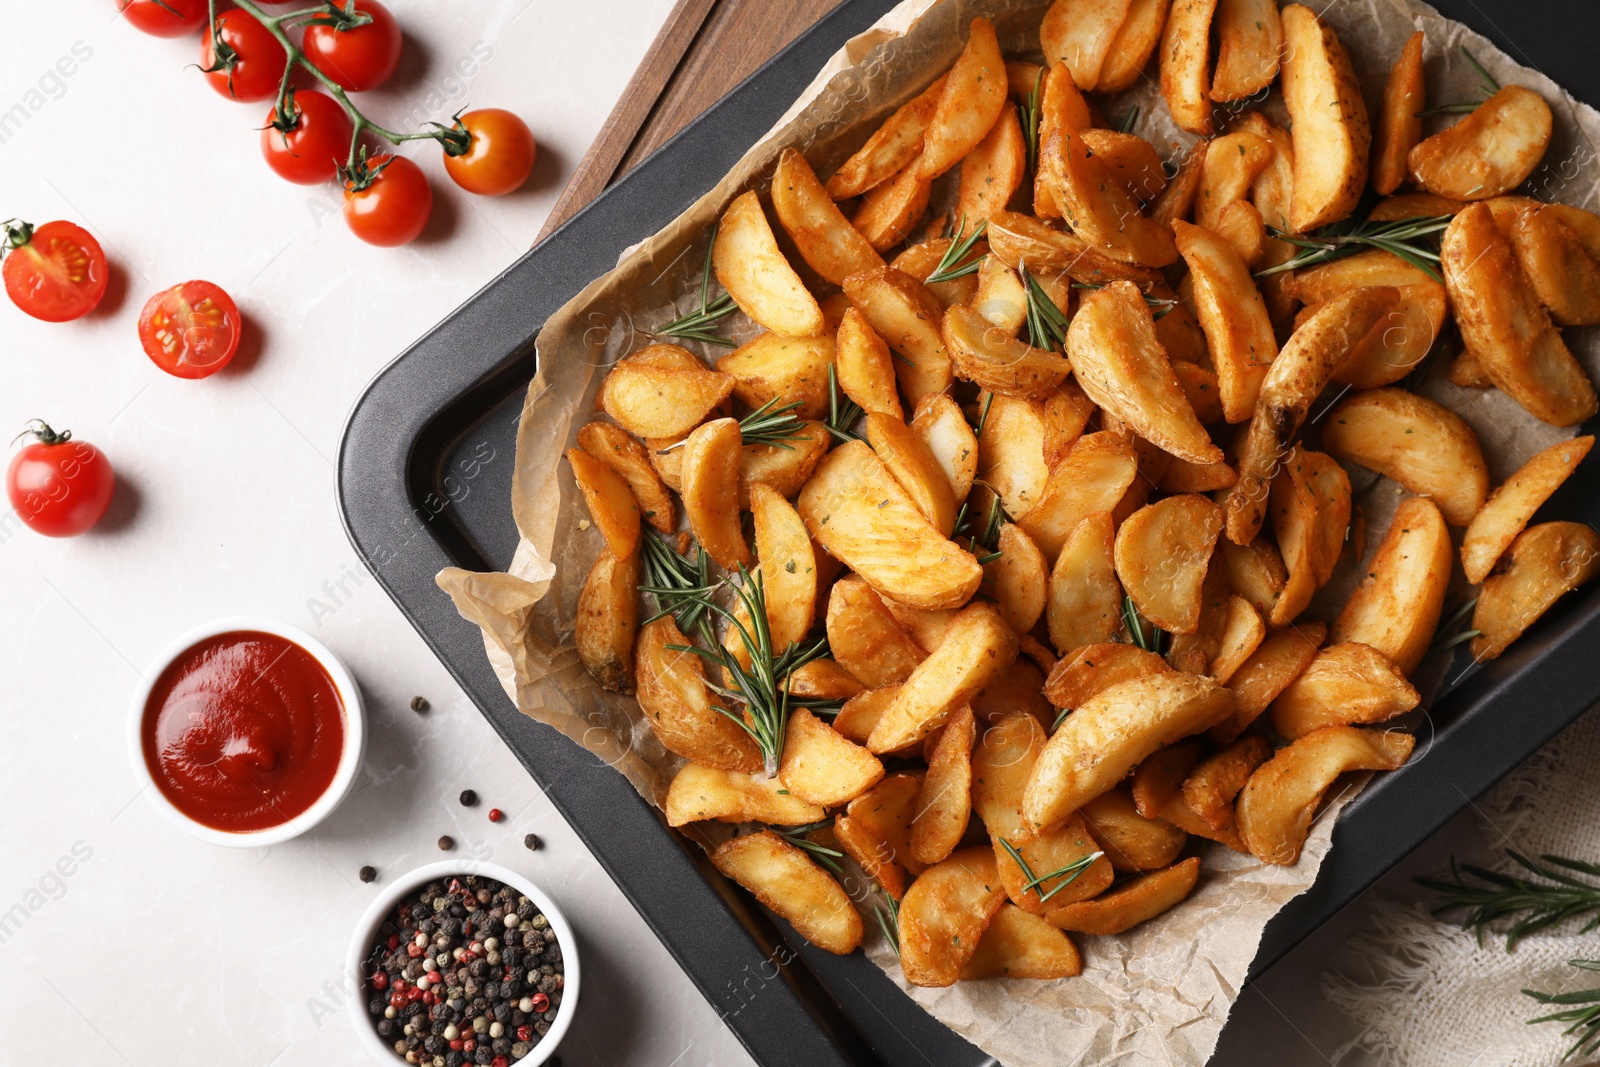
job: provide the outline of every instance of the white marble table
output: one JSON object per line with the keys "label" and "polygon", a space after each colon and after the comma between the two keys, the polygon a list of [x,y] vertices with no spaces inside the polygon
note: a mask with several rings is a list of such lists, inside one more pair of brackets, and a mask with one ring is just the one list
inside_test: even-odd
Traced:
{"label": "white marble table", "polygon": [[[582,932],[586,1006],[561,1052],[568,1067],[737,1067],[750,1059],[356,560],[336,517],[333,462],[345,416],[366,382],[390,358],[524,251],[671,6],[671,0],[487,0],[450,4],[389,0],[409,35],[397,83],[364,101],[386,125],[447,116],[465,104],[506,106],[528,118],[541,142],[541,161],[527,190],[499,201],[466,197],[447,183],[432,146],[415,153],[436,184],[436,218],[417,245],[393,252],[360,245],[340,222],[336,189],[287,186],[262,165],[255,142],[267,108],[224,101],[192,69],[199,41],[146,38],[117,20],[112,0],[0,4],[0,216],[75,219],[96,233],[117,269],[105,306],[74,325],[43,325],[0,303],[0,437],[39,416],[104,448],[121,481],[109,518],[87,537],[55,542],[0,522],[0,988],[0,1062],[20,1064],[262,1066],[361,1062],[342,1006],[341,969],[350,929],[374,891],[356,878],[365,863],[387,877],[440,857],[434,841],[447,832],[472,854],[512,865],[545,886]],[[124,740],[127,699],[154,654],[182,629],[230,613],[264,613],[313,632],[347,662],[369,695],[371,741],[360,790],[312,836],[267,850],[224,850],[184,837],[138,795]],[[235,365],[209,381],[168,378],[142,355],[134,331],[139,308],[150,293],[193,276],[220,282],[237,299],[251,332]],[[1336,1040],[1300,1017],[1323,1014],[1309,988],[1292,1002],[1249,1013],[1239,1064],[1279,1048],[1286,1062],[1321,1062],[1297,1032]],[[455,800],[469,786],[483,798],[473,810]],[[417,693],[434,704],[422,717],[407,707]],[[547,842],[536,854],[521,846],[528,830]],[[75,55],[68,78],[54,72],[59,57]],[[484,817],[491,805],[511,815],[497,826]]]}

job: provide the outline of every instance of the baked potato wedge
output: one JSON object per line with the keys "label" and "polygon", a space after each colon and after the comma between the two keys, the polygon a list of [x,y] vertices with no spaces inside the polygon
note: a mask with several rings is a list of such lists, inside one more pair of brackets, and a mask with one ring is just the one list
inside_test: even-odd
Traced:
{"label": "baked potato wedge", "polygon": [[778,778],[792,797],[828,808],[842,806],[876,785],[885,775],[880,761],[864,748],[852,742],[803,707],[790,709],[784,740]]}
{"label": "baked potato wedge", "polygon": [[1490,495],[1468,524],[1462,543],[1461,558],[1467,580],[1475,585],[1483,583],[1497,562],[1520,534],[1538,509],[1571,474],[1591,450],[1595,438],[1586,435],[1553,445],[1536,454]]}
{"label": "baked potato wedge", "polygon": [[[757,483],[766,484],[788,499],[797,495],[833,443],[833,436],[822,422],[806,421],[795,432],[795,436],[782,444],[743,444],[739,452],[739,504],[742,509],[748,508],[750,487]],[[678,491],[682,491],[681,447],[665,454],[677,463]]]}
{"label": "baked potato wedge", "polygon": [[1327,626],[1320,622],[1287,627],[1268,637],[1227,683],[1235,696],[1234,716],[1210,730],[1211,739],[1222,744],[1229,744],[1242,734],[1313,661],[1327,632]]}
{"label": "baked potato wedge", "polygon": [[1408,176],[1408,157],[1413,148],[1421,141],[1423,124],[1421,114],[1425,107],[1425,87],[1423,61],[1424,32],[1418,30],[1409,37],[1387,78],[1380,110],[1377,118],[1370,169],[1373,189],[1382,197],[1395,192]]}
{"label": "baked potato wedge", "polygon": [[680,438],[687,435],[730,395],[735,384],[733,377],[714,371],[686,349],[670,344],[653,344],[614,364],[601,386],[597,402],[612,419],[630,433],[643,438]]}
{"label": "baked potato wedge", "polygon": [[1000,527],[996,547],[999,556],[983,564],[985,576],[985,592],[993,598],[1004,619],[1016,634],[1028,634],[1043,614],[1046,606],[1050,569],[1043,555],[1024,531],[1013,523],[1006,523]]}
{"label": "baked potato wedge", "polygon": [[825,189],[832,199],[840,201],[859,196],[889,180],[913,162],[922,150],[926,131],[942,97],[947,78],[943,75],[914,98],[894,111],[868,139],[826,182]]}
{"label": "baked potato wedge", "polygon": [[1479,201],[1503,195],[1520,186],[1542,161],[1553,134],[1553,117],[1549,106],[1539,94],[1520,85],[1503,86],[1463,120],[1413,146],[1406,157],[1412,179],[1426,192],[1460,201]]}
{"label": "baked potato wedge", "polygon": [[892,268],[884,268],[850,276],[844,283],[844,290],[872,328],[900,358],[894,366],[905,401],[914,409],[924,396],[946,392],[953,379],[949,357],[940,332],[943,310],[938,301],[920,281]]}
{"label": "baked potato wedge", "polygon": [[1182,793],[1187,806],[1217,831],[1223,831],[1235,826],[1234,803],[1238,794],[1255,770],[1271,756],[1272,747],[1265,737],[1257,735],[1241,739],[1201,761],[1183,782]]}
{"label": "baked potato wedge", "polygon": [[639,506],[643,520],[664,533],[672,533],[676,528],[676,510],[674,501],[651,462],[645,445],[617,425],[596,421],[586,425],[578,431],[577,441],[580,448],[606,465],[626,482]]}
{"label": "baked potato wedge", "polygon": [[638,627],[638,554],[619,559],[604,547],[588,574],[579,595],[574,626],[574,641],[580,661],[593,679],[605,689],[622,692],[632,692],[633,649]]}
{"label": "baked potato wedge", "polygon": [[817,590],[815,553],[805,525],[791,504],[776,490],[761,482],[750,486],[751,511],[753,515],[756,550],[773,648],[779,653],[803,639],[810,630],[815,616]]}
{"label": "baked potato wedge", "polygon": [[1052,669],[1044,682],[1043,693],[1054,707],[1065,709],[1077,708],[1102,691],[1123,682],[1168,672],[1170,668],[1161,656],[1132,644],[1115,641],[1110,641],[1081,646],[1071,654],[1063,656]]}
{"label": "baked potato wedge", "polygon": [[887,776],[876,786],[851,801],[845,813],[835,819],[835,834],[843,850],[896,901],[903,897],[908,876],[920,873],[924,868],[911,857],[909,845],[911,825],[920,791],[921,775],[898,773]]}
{"label": "baked potato wedge", "polygon": [[1117,530],[1114,555],[1117,577],[1141,615],[1165,631],[1180,634],[1193,633],[1199,624],[1202,583],[1224,521],[1221,508],[1203,495],[1189,494],[1168,497],[1135,511]]}
{"label": "baked potato wedge", "polygon": [[1269,505],[1274,532],[1287,572],[1286,580],[1270,611],[1269,620],[1275,626],[1288,625],[1305,610],[1317,590],[1329,580],[1341,553],[1349,527],[1352,507],[1350,479],[1343,469],[1326,454],[1307,450],[1297,444],[1290,449],[1270,490]]}
{"label": "baked potato wedge", "polygon": [[869,688],[897,685],[907,678],[926,654],[900,627],[874,590],[861,578],[851,575],[837,581],[830,592],[826,620],[826,628],[832,654],[843,667]]}
{"label": "baked potato wedge", "polygon": [[924,138],[924,148],[917,164],[917,173],[922,179],[931,181],[956,165],[976,147],[994,125],[1006,105],[1008,86],[1005,66],[993,26],[988,19],[979,17],[970,22],[967,43],[946,77],[944,87]]}
{"label": "baked potato wedge", "polygon": [[1292,741],[1325,726],[1377,724],[1412,710],[1420,703],[1420,695],[1391,660],[1369,646],[1352,642],[1325,648],[1271,705],[1272,724],[1279,735]]}
{"label": "baked potato wedge", "polygon": [[942,324],[942,337],[956,376],[972,382],[991,393],[1028,399],[1043,399],[1056,390],[1073,370],[1068,360],[1055,352],[1033,347],[995,327],[974,309],[956,304],[945,311]]}
{"label": "baked potato wedge", "polygon": [[1166,867],[1175,861],[1189,838],[1186,833],[1160,819],[1148,819],[1139,814],[1126,787],[1118,786],[1085,805],[1079,812],[1088,825],[1091,835],[1117,871],[1145,871]]}
{"label": "baked potato wedge", "polygon": [[1218,387],[1225,419],[1233,424],[1250,418],[1267,373],[1278,353],[1278,345],[1263,297],[1243,260],[1224,237],[1178,219],[1173,224],[1178,247],[1193,277],[1195,309],[1216,371]]}
{"label": "baked potato wedge", "polygon": [[1065,656],[1084,645],[1093,645],[1111,640],[1121,633],[1123,592],[1115,570],[1115,528],[1110,511],[1100,511],[1085,516],[1072,531],[1059,553],[1051,570],[1045,610],[1049,636],[1058,653]]}
{"label": "baked potato wedge", "polygon": [[995,395],[984,401],[988,406],[988,416],[983,421],[983,431],[978,437],[978,459],[976,481],[989,486],[998,497],[1007,513],[1014,516],[1027,513],[1042,497],[1049,475],[1049,467],[1045,452],[1048,429],[1045,406],[1037,402]]}
{"label": "baked potato wedge", "polygon": [[930,736],[931,748],[928,753],[928,770],[923,779],[911,825],[910,847],[912,856],[921,863],[934,864],[953,853],[965,833],[971,812],[971,753],[976,737],[976,725],[971,707],[964,706],[955,712],[935,734]]}
{"label": "baked potato wedge", "polygon": [[600,531],[611,554],[620,559],[634,555],[640,533],[640,508],[627,482],[604,463],[580,448],[571,448],[565,455],[594,524]]}
{"label": "baked potato wedge", "polygon": [[1062,65],[1070,71],[1078,89],[1087,92],[1097,87],[1103,66],[1119,29],[1127,17],[1130,5],[1129,0],[1055,0],[1043,18],[1039,31],[1041,48],[1048,63]]}
{"label": "baked potato wedge", "polygon": [[886,414],[872,413],[866,416],[866,437],[874,452],[920,513],[946,538],[952,534],[956,516],[956,502],[950,483],[937,459],[924,441],[899,419]]}
{"label": "baked potato wedge", "polygon": [[976,477],[979,449],[975,433],[959,406],[947,393],[923,398],[909,424],[912,431],[923,441],[945,475],[954,498],[958,502],[966,500]]}
{"label": "baked potato wedge", "polygon": [[926,213],[931,198],[932,182],[919,174],[920,155],[889,181],[870,190],[864,195],[850,223],[876,252],[883,253],[907,241]]}
{"label": "baked potato wedge", "polygon": [[1049,560],[1057,558],[1071,533],[1083,519],[1094,513],[1113,510],[1133,483],[1138,471],[1138,457],[1132,445],[1121,435],[1108,430],[1079,437],[1066,456],[1053,467],[1037,502],[1016,520]]}
{"label": "baked potato wedge", "polygon": [[960,850],[921,874],[901,899],[898,914],[898,940],[902,970],[908,984],[937,987],[952,985],[959,978],[962,969],[976,952],[983,933],[1006,900],[991,851],[977,846]]}
{"label": "baked potato wedge", "polygon": [[1167,177],[1161,156],[1149,142],[1136,134],[1093,127],[1081,129],[1080,134],[1089,148],[1134,200],[1142,204],[1151,204],[1166,189]]}
{"label": "baked potato wedge", "polygon": [[1170,9],[1161,40],[1160,89],[1174,121],[1182,128],[1203,137],[1211,134],[1213,123],[1212,105],[1209,96],[1211,77],[1209,68],[1210,30],[1218,0],[1191,0],[1176,4]]}
{"label": "baked potato wedge", "polygon": [[738,420],[729,417],[703,424],[690,434],[683,447],[681,479],[684,510],[696,539],[704,550],[724,568],[731,569],[752,560],[741,526],[739,500],[742,436]]}
{"label": "baked potato wedge", "polygon": [[989,219],[996,212],[1004,209],[1027,176],[1027,148],[1017,111],[1010,107],[1001,107],[999,116],[987,134],[962,162],[957,197],[956,215],[974,226]]}
{"label": "baked potato wedge", "polygon": [[867,747],[874,753],[892,752],[927,736],[945,723],[949,717],[1017,658],[1017,639],[993,605],[974,603],[963,609],[951,623],[941,644],[913,670],[869,737]]}
{"label": "baked potato wedge", "polygon": [[1450,581],[1453,552],[1448,530],[1438,506],[1425,497],[1410,497],[1402,500],[1394,515],[1389,530],[1369,565],[1367,576],[1348,599],[1329,635],[1334,644],[1358,642],[1369,646],[1388,657],[1407,677],[1416,670],[1434,636]]}
{"label": "baked potato wedge", "polygon": [[1432,498],[1450,524],[1465,527],[1482,506],[1488,494],[1488,469],[1476,434],[1458,415],[1432,400],[1398,388],[1381,388],[1355,394],[1338,403],[1322,422],[1322,444],[1332,455],[1384,474],[1415,494]]}
{"label": "baked potato wedge", "polygon": [[1360,85],[1344,47],[1336,33],[1308,7],[1292,3],[1281,11],[1285,48],[1282,66],[1282,91],[1290,118],[1294,153],[1294,177],[1290,228],[1299,234],[1346,218],[1356,207],[1367,180],[1371,134],[1369,120]]}
{"label": "baked potato wedge", "polygon": [[1143,288],[1155,285],[1163,279],[1160,272],[1148,267],[1122,261],[1099,249],[1082,236],[1056,228],[1038,218],[1010,211],[1000,211],[991,216],[986,233],[991,251],[1001,262],[1014,269],[1024,262],[1035,275],[1044,276],[1065,273],[1074,281],[1084,284],[1099,285],[1118,280],[1131,280]]}
{"label": "baked potato wedge", "polygon": [[1051,923],[1064,930],[1090,934],[1109,935],[1119,934],[1174,907],[1187,897],[1198,881],[1200,866],[1199,857],[1191,857],[1170,867],[1140,875],[1094,899],[1060,906],[1051,910],[1046,916]]}
{"label": "baked potato wedge", "polygon": [[1600,325],[1600,264],[1568,221],[1572,214],[1564,215],[1552,207],[1539,206],[1519,212],[1512,229],[1511,238],[1516,258],[1540,300],[1559,325]]}
{"label": "baked potato wedge", "polygon": [[1219,44],[1216,66],[1209,95],[1212,100],[1222,102],[1242,100],[1270,86],[1278,74],[1283,43],[1283,29],[1276,0],[1220,0],[1214,16]]}
{"label": "baked potato wedge", "polygon": [[902,418],[902,409],[897,390],[893,357],[888,346],[872,327],[858,308],[851,307],[843,316],[836,335],[835,362],[838,387],[865,412],[879,412]]}
{"label": "baked potato wedge", "polygon": [[1064,932],[1040,916],[1031,914],[1007,902],[994,916],[985,930],[973,955],[960,969],[960,980],[974,980],[996,977],[1019,979],[1055,979],[1075,976],[1081,973],[1082,965],[1078,951]]}
{"label": "baked potato wedge", "polygon": [[723,213],[712,252],[714,271],[724,288],[744,313],[767,330],[789,337],[816,337],[826,332],[826,323],[816,299],[810,294],[781,251],[755,191],[748,191],[736,198]]}
{"label": "baked potato wedge", "polygon": [[807,264],[828,282],[838,285],[851,274],[883,266],[883,259],[863,235],[853,227],[829,196],[804,156],[793,148],[786,148],[780,155],[772,180],[771,193],[774,210],[778,220]]}
{"label": "baked potato wedge", "polygon": [[797,417],[810,420],[825,416],[828,409],[828,370],[835,361],[835,339],[830,335],[794,339],[767,331],[717,361],[717,370],[734,377],[734,397],[753,411],[769,403],[776,405],[799,404],[794,413]]}
{"label": "baked potato wedge", "polygon": [[826,814],[823,809],[784,792],[781,781],[760,771],[753,773],[717,768],[691,761],[678,771],[669,787],[664,809],[670,826],[680,826],[699,821],[715,820],[734,824],[756,821],[777,825],[802,825],[821,820]]}
{"label": "baked potato wedge", "polygon": [[846,955],[859,946],[865,929],[862,920],[844,889],[803,850],[769,830],[728,840],[712,853],[712,864],[755,896],[761,903],[786,920],[810,943],[833,954]]}
{"label": "baked potato wedge", "polygon": [[1115,178],[1078,132],[1058,131],[1041,149],[1040,167],[1051,194],[1074,233],[1119,261],[1143,267],[1158,268],[1172,264],[1178,257],[1171,230],[1142,214],[1140,205]]}
{"label": "baked potato wedge", "polygon": [[1139,82],[1158,44],[1169,13],[1170,0],[1131,0],[1126,16],[1114,37],[1102,64],[1095,90],[1107,94],[1121,93]]}
{"label": "baked potato wedge", "polygon": [[1481,633],[1469,643],[1474,659],[1481,662],[1496,658],[1562,596],[1600,575],[1600,535],[1587,525],[1573,522],[1548,522],[1525,529],[1512,544],[1503,570],[1484,580],[1473,615],[1472,628]]}

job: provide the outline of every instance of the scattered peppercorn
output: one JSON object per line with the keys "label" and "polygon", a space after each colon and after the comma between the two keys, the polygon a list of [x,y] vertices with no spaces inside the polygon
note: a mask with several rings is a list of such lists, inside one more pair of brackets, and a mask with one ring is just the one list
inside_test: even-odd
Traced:
{"label": "scattered peppercorn", "polygon": [[458,801],[465,807],[474,807],[478,802],[478,796],[474,790],[470,789],[462,790]]}
{"label": "scattered peppercorn", "polygon": [[498,823],[504,819],[504,813],[501,809],[493,808],[488,812],[488,817],[491,822]]}
{"label": "scattered peppercorn", "polygon": [[529,833],[524,836],[524,844],[527,849],[531,851],[535,851],[539,849],[541,845],[541,841],[537,834],[533,833]]}
{"label": "scattered peppercorn", "polygon": [[430,709],[431,705],[427,699],[419,695],[413,697],[410,703],[411,710],[420,714],[425,713]]}
{"label": "scattered peppercorn", "polygon": [[369,864],[360,868],[359,873],[360,880],[364,883],[371,883],[377,878],[377,870]]}
{"label": "scattered peppercorn", "polygon": [[453,839],[450,835],[441,835],[437,843],[440,850],[449,850],[453,849],[455,843]]}

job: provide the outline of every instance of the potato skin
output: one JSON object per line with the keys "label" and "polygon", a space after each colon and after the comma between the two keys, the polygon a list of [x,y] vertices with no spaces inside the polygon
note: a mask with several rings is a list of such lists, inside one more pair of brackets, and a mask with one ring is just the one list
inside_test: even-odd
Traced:
{"label": "potato skin", "polygon": [[638,702],[645,718],[663,745],[674,754],[723,770],[753,772],[762,768],[762,756],[749,733],[712,708],[700,656],[669,648],[691,644],[668,615],[642,626],[636,642],[635,669]]}
{"label": "potato skin", "polygon": [[1433,498],[1450,524],[1466,527],[1487,498],[1489,474],[1478,438],[1462,418],[1440,404],[1399,388],[1381,388],[1356,394],[1339,403],[1322,421],[1322,443],[1329,453],[1387,475],[1412,492]]}
{"label": "potato skin", "polygon": [[1500,89],[1462,121],[1415,145],[1406,156],[1412,178],[1427,192],[1461,201],[1480,201],[1503,195],[1522,184],[1543,159],[1554,129],[1551,107],[1538,94],[1522,86],[1511,85]]}
{"label": "potato skin", "polygon": [[574,638],[580,660],[593,678],[607,690],[632,692],[633,650],[638,624],[637,584],[638,580],[638,555],[634,554],[620,560],[604,548],[588,574],[578,600]]}
{"label": "potato skin", "polygon": [[1299,234],[1344,219],[1355,209],[1366,183],[1371,137],[1369,120],[1359,84],[1348,55],[1335,32],[1307,7],[1293,3],[1281,11],[1286,47],[1282,70],[1283,94],[1292,122],[1291,132],[1294,148],[1294,182],[1291,213],[1292,229]]}
{"label": "potato skin", "polygon": [[1369,574],[1351,595],[1329,634],[1333,643],[1359,642],[1370,646],[1391,659],[1406,676],[1415,671],[1431,642],[1441,614],[1453,564],[1453,552],[1448,530],[1438,506],[1424,497],[1408,497],[1397,508],[1388,533],[1368,568]]}

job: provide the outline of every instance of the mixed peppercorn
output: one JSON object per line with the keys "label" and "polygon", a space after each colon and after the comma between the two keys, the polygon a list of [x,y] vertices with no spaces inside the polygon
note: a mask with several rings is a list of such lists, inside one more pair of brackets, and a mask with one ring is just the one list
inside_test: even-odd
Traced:
{"label": "mixed peppercorn", "polygon": [[465,874],[445,882],[432,882],[401,902],[379,930],[362,972],[368,1007],[380,1037],[409,1063],[446,1067],[503,1067],[526,1056],[549,1030],[559,1010],[564,982],[562,950],[546,918],[530,900],[496,880]]}

